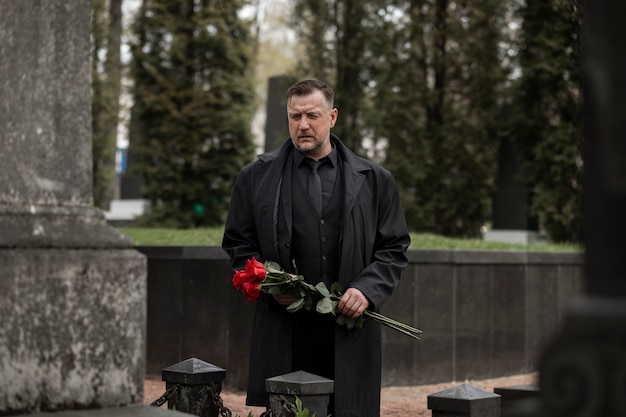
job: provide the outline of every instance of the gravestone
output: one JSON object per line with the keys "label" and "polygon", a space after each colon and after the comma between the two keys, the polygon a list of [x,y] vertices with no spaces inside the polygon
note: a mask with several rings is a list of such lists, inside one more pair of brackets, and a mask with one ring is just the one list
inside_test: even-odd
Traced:
{"label": "gravestone", "polygon": [[541,241],[537,217],[530,214],[530,207],[532,200],[533,192],[525,177],[520,159],[519,152],[511,141],[503,138],[500,143],[498,154],[498,169],[496,181],[496,189],[492,197],[492,229],[484,233],[483,240],[526,244]]}
{"label": "gravestone", "polygon": [[626,336],[626,207],[626,142],[623,137],[625,129],[626,87],[626,59],[622,52],[626,34],[623,18],[626,14],[626,1],[588,1],[584,6],[582,49],[584,54],[583,85],[585,107],[584,164],[584,197],[583,226],[585,249],[585,296],[572,305],[559,335],[543,356],[540,367],[540,390],[549,416],[606,417],[626,415]]}
{"label": "gravestone", "polygon": [[268,78],[268,91],[266,109],[265,142],[265,151],[269,152],[278,148],[289,136],[287,113],[287,103],[286,90],[297,81],[292,77],[281,75]]}
{"label": "gravestone", "polygon": [[131,240],[107,225],[103,213],[92,206],[90,19],[90,2],[58,0],[1,0],[0,6],[0,253],[0,415],[45,411],[123,406],[142,403],[145,361],[146,281],[145,257],[133,249]]}

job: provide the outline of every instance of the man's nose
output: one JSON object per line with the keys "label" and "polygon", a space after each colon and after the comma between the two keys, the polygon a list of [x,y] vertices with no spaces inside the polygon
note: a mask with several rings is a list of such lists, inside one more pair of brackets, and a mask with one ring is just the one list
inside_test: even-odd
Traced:
{"label": "man's nose", "polygon": [[303,116],[300,120],[299,127],[300,130],[304,130],[308,129],[309,125],[308,119],[307,118]]}

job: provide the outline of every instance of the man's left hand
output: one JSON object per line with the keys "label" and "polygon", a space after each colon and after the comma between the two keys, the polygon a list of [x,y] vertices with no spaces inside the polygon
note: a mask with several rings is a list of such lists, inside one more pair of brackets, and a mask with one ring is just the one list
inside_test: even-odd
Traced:
{"label": "man's left hand", "polygon": [[338,310],[341,314],[355,319],[362,315],[364,311],[368,308],[370,303],[368,299],[364,296],[362,292],[355,288],[348,288],[341,298],[338,304]]}

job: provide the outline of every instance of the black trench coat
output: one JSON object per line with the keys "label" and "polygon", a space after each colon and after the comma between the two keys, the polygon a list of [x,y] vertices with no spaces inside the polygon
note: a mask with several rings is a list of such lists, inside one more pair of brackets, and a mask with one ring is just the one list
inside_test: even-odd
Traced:
{"label": "black trench coat", "polygon": [[[401,272],[407,265],[406,252],[410,243],[409,233],[394,179],[387,170],[354,154],[333,134],[332,140],[340,155],[345,190],[342,225],[340,233],[340,258],[339,275],[342,288],[353,287],[359,289],[371,302],[370,309],[378,311],[381,305],[388,300],[400,280]],[[293,148],[291,140],[287,140],[277,151],[259,156],[258,160],[244,168],[238,177],[234,188],[223,241],[223,248],[230,256],[233,270],[243,269],[247,260],[254,256],[260,261],[273,260],[284,266],[290,264],[291,199],[289,194],[291,178],[284,175],[286,163],[290,161]],[[381,361],[381,338],[380,327],[376,322],[367,321],[356,337],[343,326],[335,325],[335,407],[337,417],[361,416],[377,417],[380,413]],[[275,300],[263,293],[256,303],[250,356],[247,405],[267,405],[268,397],[265,391],[265,379],[294,371],[291,367],[291,314],[276,306]],[[285,216],[286,229],[283,233],[278,229],[279,212]],[[277,210],[280,203],[283,210]]]}

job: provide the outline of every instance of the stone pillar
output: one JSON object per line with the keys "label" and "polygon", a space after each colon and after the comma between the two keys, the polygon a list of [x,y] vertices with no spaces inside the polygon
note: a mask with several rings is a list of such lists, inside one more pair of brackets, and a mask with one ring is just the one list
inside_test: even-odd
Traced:
{"label": "stone pillar", "polygon": [[269,410],[273,417],[289,417],[294,415],[296,396],[302,401],[302,408],[309,411],[308,416],[327,416],[330,395],[334,393],[334,381],[326,378],[302,371],[298,371],[291,373],[267,379],[266,390],[269,394]]}
{"label": "stone pillar", "polygon": [[626,27],[623,22],[626,11],[626,1],[585,1],[583,11],[583,85],[585,109],[584,166],[584,227],[586,296],[572,305],[559,335],[542,357],[540,368],[540,389],[547,414],[551,417],[565,416],[569,417],[626,416],[626,341],[625,335],[626,323],[626,143],[623,136],[626,129],[624,110],[626,106],[626,77],[626,58],[622,52],[622,46],[626,41]]}
{"label": "stone pillar", "polygon": [[196,358],[190,358],[162,370],[162,380],[166,382],[166,391],[173,390],[172,396],[168,400],[168,409],[172,409],[189,414],[204,417],[219,417],[223,407],[220,396],[223,381],[227,372],[221,368]]}
{"label": "stone pillar", "polygon": [[92,206],[90,19],[90,2],[58,0],[2,1],[0,16],[0,188],[0,411],[0,415],[77,408],[95,408],[142,403],[145,360],[146,259],[132,248],[130,239],[106,225],[103,213]]}
{"label": "stone pillar", "polygon": [[432,410],[432,417],[500,417],[500,395],[488,392],[466,384],[461,385],[436,393],[427,396],[427,401],[428,409]]}

